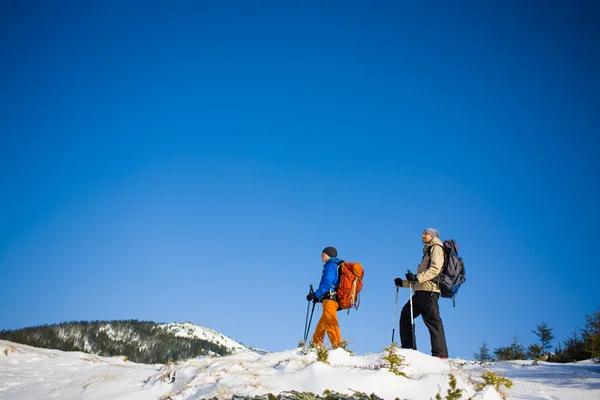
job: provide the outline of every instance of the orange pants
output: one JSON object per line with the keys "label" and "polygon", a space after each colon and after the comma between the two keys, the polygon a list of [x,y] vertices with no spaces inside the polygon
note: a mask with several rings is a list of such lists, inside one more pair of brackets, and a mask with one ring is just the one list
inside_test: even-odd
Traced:
{"label": "orange pants", "polygon": [[342,340],[337,315],[338,303],[331,300],[323,300],[323,313],[316,327],[313,337],[313,342],[320,347],[323,343],[325,334],[326,332],[333,348],[337,347]]}

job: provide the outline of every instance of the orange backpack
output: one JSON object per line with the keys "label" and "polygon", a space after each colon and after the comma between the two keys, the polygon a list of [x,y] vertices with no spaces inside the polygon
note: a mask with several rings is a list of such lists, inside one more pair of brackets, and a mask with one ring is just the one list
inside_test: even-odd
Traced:
{"label": "orange backpack", "polygon": [[359,294],[363,286],[363,280],[364,272],[361,264],[358,263],[342,261],[338,267],[339,283],[336,291],[338,303],[338,310],[349,309],[353,307],[358,309],[360,302]]}

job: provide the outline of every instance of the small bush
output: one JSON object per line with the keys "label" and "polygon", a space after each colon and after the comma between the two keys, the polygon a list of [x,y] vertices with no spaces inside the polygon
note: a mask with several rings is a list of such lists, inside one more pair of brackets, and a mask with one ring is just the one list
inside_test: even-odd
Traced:
{"label": "small bush", "polygon": [[[338,400],[342,399],[363,400],[383,400],[383,399],[374,394],[368,395],[365,393],[358,391],[353,391],[353,395],[345,395],[338,392],[327,389],[323,393],[323,400]],[[315,398],[319,399],[322,397],[318,396]],[[302,399],[309,399],[306,397],[302,397]]]}
{"label": "small bush", "polygon": [[316,350],[317,358],[317,360],[328,364],[328,362],[329,348],[323,345],[324,346],[318,346]]}
{"label": "small bush", "polygon": [[383,349],[388,353],[382,358],[384,361],[384,366],[390,370],[394,374],[408,378],[406,374],[400,371],[399,368],[405,365],[404,362],[405,361],[404,357],[400,356],[397,351],[399,348],[396,343],[392,343],[389,347]]}
{"label": "small bush", "polygon": [[298,344],[303,344],[303,345],[298,347],[300,347],[300,352],[302,355],[306,355],[310,353],[312,351],[317,351],[320,347],[312,341],[311,341],[307,343],[303,341],[302,341]]}
{"label": "small bush", "polygon": [[499,376],[492,371],[488,371],[481,376],[484,382],[477,385],[477,389],[482,389],[489,385],[493,386],[496,390],[500,391],[500,386],[504,386],[508,389],[512,388],[513,383],[508,379],[504,377]]}
{"label": "small bush", "polygon": [[[462,389],[457,388],[456,386],[457,384],[455,376],[451,373],[449,376],[449,389],[447,390],[447,394],[444,399],[447,400],[457,400],[461,398],[462,396]],[[436,399],[438,400],[442,400],[440,393],[436,393]]]}

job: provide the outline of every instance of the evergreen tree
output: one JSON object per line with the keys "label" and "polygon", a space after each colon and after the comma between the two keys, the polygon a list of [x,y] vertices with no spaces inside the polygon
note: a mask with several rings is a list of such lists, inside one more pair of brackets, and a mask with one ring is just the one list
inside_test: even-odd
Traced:
{"label": "evergreen tree", "polygon": [[511,355],[513,360],[522,360],[526,359],[526,356],[524,347],[520,344],[518,340],[519,338],[515,335],[513,338],[513,342],[512,342],[510,347]]}
{"label": "evergreen tree", "polygon": [[589,358],[598,359],[595,361],[600,361],[600,306],[599,310],[587,316],[586,317],[586,323],[585,328],[583,331],[583,336],[584,346],[585,351],[589,352]]}
{"label": "evergreen tree", "polygon": [[474,357],[476,361],[484,362],[491,361],[491,355],[489,351],[489,348],[485,339],[484,340],[482,344],[479,349],[479,353],[474,353]]}
{"label": "evergreen tree", "polygon": [[510,346],[506,347],[499,347],[493,350],[495,355],[498,360],[522,360],[526,359],[525,349],[518,341],[518,337],[515,335],[512,342]]}
{"label": "evergreen tree", "polygon": [[578,333],[578,329],[575,329],[570,337],[564,341],[564,348],[560,351],[556,353],[555,357],[553,357],[553,361],[564,363],[577,361],[584,360],[589,358],[585,349],[585,344],[581,334]]}
{"label": "evergreen tree", "polygon": [[510,348],[501,346],[502,347],[495,348],[493,352],[495,356],[495,359],[503,361],[513,360],[512,355]]}
{"label": "evergreen tree", "polygon": [[548,352],[552,347],[552,342],[555,338],[552,332],[553,328],[549,328],[546,322],[542,321],[541,323],[537,325],[536,330],[532,330],[533,333],[539,337],[541,344],[542,352]]}
{"label": "evergreen tree", "polygon": [[527,357],[533,360],[539,360],[542,356],[544,353],[542,346],[538,344],[532,344],[528,347],[527,352]]}

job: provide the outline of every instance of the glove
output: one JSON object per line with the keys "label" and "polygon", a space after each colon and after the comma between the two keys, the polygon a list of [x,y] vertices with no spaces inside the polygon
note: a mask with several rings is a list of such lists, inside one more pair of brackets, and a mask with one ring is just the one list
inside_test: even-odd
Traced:
{"label": "glove", "polygon": [[412,272],[408,271],[406,274],[406,279],[410,282],[414,284],[418,284],[419,283],[417,278]]}
{"label": "glove", "polygon": [[315,294],[311,292],[311,293],[308,294],[306,298],[307,298],[307,301],[312,301],[316,303],[317,301],[318,303],[318,298],[314,295]]}
{"label": "glove", "polygon": [[402,279],[400,278],[395,278],[394,281],[395,285],[398,286],[402,286]]}

